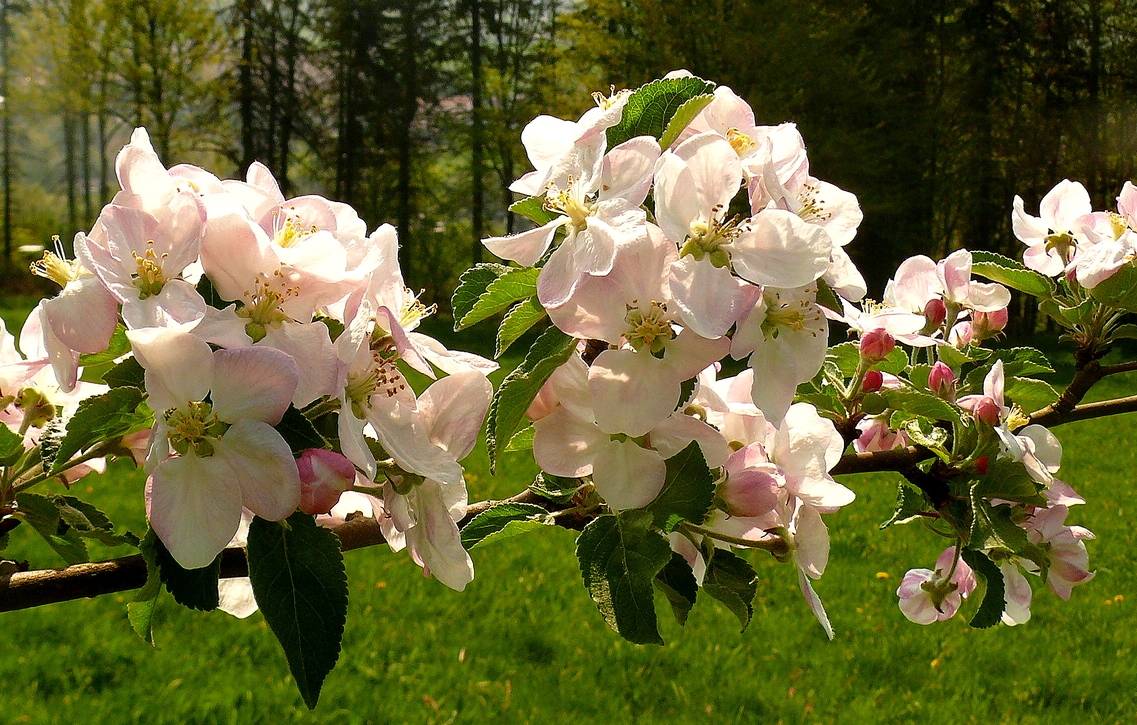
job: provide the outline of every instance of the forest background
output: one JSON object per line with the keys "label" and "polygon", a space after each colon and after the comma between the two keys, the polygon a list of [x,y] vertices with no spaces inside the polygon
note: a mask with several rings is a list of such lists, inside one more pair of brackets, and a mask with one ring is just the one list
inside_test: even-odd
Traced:
{"label": "forest background", "polygon": [[[193,3],[176,0],[0,0],[0,149],[4,203],[0,226],[6,294],[32,284],[24,265],[56,233],[65,243],[90,225],[117,188],[112,160],[135,126],[147,126],[158,154],[169,165],[188,161],[236,177],[257,159],[274,171],[286,196],[316,192],[354,205],[372,228],[387,221],[399,227],[403,269],[411,286],[445,308],[459,273],[483,256],[480,237],[517,230],[507,184],[529,169],[520,140],[520,129],[540,112],[574,119],[587,108],[591,91],[636,86],[678,67],[731,87],[755,107],[759,123],[796,122],[805,136],[814,173],[858,194],[866,215],[857,242],[849,250],[877,294],[898,263],[910,254],[942,255],[959,246],[1019,255],[1009,222],[1012,197],[1020,193],[1029,209],[1064,176],[1084,182],[1097,208],[1111,207],[1123,182],[1137,173],[1137,0],[406,0],[245,0]],[[1014,314],[1021,333],[1034,326],[1029,305]]]}

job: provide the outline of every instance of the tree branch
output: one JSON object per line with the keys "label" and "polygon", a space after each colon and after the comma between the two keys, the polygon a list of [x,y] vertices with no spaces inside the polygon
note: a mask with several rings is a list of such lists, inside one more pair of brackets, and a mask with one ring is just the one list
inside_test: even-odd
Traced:
{"label": "tree branch", "polygon": [[[141,555],[137,554],[108,561],[74,565],[63,569],[20,571],[14,562],[4,562],[8,568],[0,567],[0,612],[24,609],[54,603],[132,590],[144,586],[147,576],[145,561]],[[347,551],[385,543],[380,526],[374,518],[357,517],[332,528],[341,541],[341,551]],[[469,506],[466,515],[459,523],[460,528],[492,506],[502,503],[529,503],[543,506],[551,512],[564,509],[569,506],[546,500],[527,490],[505,501],[480,501]],[[244,548],[231,547],[221,553],[221,578],[230,578],[248,576],[248,564]],[[568,516],[557,519],[557,524],[570,528],[579,528],[581,524],[577,517]]]}
{"label": "tree branch", "polygon": [[1137,411],[1137,396],[1129,396],[1121,398],[1079,405],[1073,407],[1068,410],[1053,409],[1053,405],[1031,414],[1029,423],[1052,427],[1066,423]]}

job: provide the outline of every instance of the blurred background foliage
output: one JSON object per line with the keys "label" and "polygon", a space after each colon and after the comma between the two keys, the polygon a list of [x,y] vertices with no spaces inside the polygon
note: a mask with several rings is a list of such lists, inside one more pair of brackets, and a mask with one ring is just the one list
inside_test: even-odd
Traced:
{"label": "blurred background foliage", "polygon": [[[857,193],[866,217],[852,252],[877,294],[899,261],[913,253],[943,254],[958,246],[1019,254],[1008,223],[1012,197],[1021,194],[1030,210],[1053,184],[1066,176],[1084,182],[1098,208],[1108,207],[1137,164],[1137,0],[346,0],[241,0],[192,4],[174,0],[0,0],[5,131],[11,206],[1,223],[8,270],[4,289],[28,284],[19,250],[88,228],[115,190],[114,157],[135,126],[145,125],[165,163],[197,163],[226,176],[240,176],[254,159],[269,165],[286,195],[320,193],[355,205],[372,226],[386,221],[398,225],[409,284],[445,306],[458,274],[482,255],[479,237],[514,230],[507,184],[528,169],[519,131],[539,112],[574,118],[587,109],[591,91],[638,85],[677,67],[730,86],[753,105],[760,123],[796,122],[807,140],[814,174]],[[1024,307],[1019,322],[1033,326],[1030,307]]]}

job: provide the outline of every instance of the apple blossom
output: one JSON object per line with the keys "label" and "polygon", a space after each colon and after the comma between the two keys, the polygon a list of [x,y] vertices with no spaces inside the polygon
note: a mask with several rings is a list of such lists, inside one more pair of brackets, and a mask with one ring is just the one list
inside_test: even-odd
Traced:
{"label": "apple blossom", "polygon": [[1028,246],[1023,256],[1024,264],[1029,268],[1052,277],[1056,276],[1063,272],[1073,256],[1075,245],[1085,237],[1078,228],[1080,218],[1092,212],[1090,197],[1084,186],[1077,182],[1063,180],[1044,196],[1040,204],[1040,217],[1034,217],[1025,212],[1023,199],[1016,194],[1013,202],[1012,225],[1015,236]]}
{"label": "apple blossom", "polygon": [[897,592],[900,608],[906,618],[913,622],[926,625],[938,621],[944,621],[954,616],[964,599],[976,589],[977,581],[970,567],[957,556],[955,546],[944,550],[937,560],[935,570],[915,569],[907,571]]}

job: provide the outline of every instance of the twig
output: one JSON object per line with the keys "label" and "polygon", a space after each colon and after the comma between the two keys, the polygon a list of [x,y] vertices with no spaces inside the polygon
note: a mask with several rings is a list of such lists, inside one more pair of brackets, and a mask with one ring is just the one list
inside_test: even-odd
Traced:
{"label": "twig", "polygon": [[1057,410],[1051,406],[1030,415],[1030,423],[1051,427],[1066,423],[1137,411],[1137,396],[1129,396],[1121,398],[1079,405],[1073,407],[1068,410]]}

